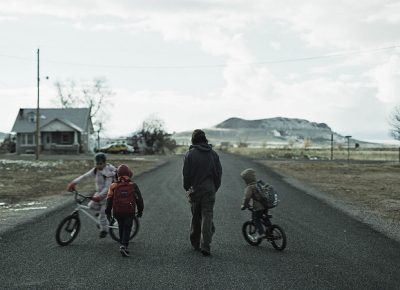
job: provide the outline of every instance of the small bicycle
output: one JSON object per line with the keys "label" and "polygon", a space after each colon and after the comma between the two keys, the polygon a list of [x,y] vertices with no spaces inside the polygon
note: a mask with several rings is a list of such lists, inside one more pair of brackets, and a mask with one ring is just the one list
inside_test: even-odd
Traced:
{"label": "small bicycle", "polygon": [[[79,193],[75,190],[73,191],[76,204],[75,210],[61,221],[56,231],[56,240],[59,245],[65,246],[71,243],[77,236],[81,228],[80,213],[81,212],[97,225],[98,229],[100,226],[99,222],[96,217],[96,216],[89,212],[90,209],[89,206],[83,204],[86,200],[90,200],[92,196],[86,196]],[[118,242],[120,241],[119,234],[118,224],[116,220],[112,219],[107,227],[109,231],[111,238]],[[138,218],[134,216],[132,229],[130,235],[130,241],[138,233],[139,227],[139,223]]]}
{"label": "small bicycle", "polygon": [[[273,217],[270,215],[264,214],[261,220],[262,226],[264,227],[265,233],[267,233],[266,237],[262,238],[254,239],[254,235],[256,234],[257,230],[254,222],[252,219],[244,223],[242,227],[242,233],[247,243],[253,246],[258,246],[262,241],[264,239],[271,243],[274,248],[279,251],[283,251],[285,249],[287,242],[286,235],[283,229],[279,226],[275,224],[268,226],[265,219]],[[251,211],[254,210],[251,208],[247,208]]]}

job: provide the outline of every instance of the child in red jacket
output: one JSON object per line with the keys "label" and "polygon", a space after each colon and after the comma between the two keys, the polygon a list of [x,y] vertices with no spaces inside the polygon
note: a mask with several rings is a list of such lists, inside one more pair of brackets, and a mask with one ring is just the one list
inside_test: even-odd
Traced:
{"label": "child in red jacket", "polygon": [[118,180],[111,185],[108,192],[106,206],[107,219],[111,220],[111,210],[114,217],[118,222],[120,242],[120,251],[122,256],[127,257],[129,256],[129,252],[128,248],[130,235],[133,223],[133,219],[137,208],[137,217],[141,217],[143,212],[144,206],[142,196],[138,185],[132,181],[133,173],[127,165],[122,164],[117,169],[117,176]]}

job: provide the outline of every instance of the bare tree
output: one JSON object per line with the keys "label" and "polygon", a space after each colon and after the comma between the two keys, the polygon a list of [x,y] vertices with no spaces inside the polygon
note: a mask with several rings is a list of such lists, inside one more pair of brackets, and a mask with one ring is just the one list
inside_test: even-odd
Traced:
{"label": "bare tree", "polygon": [[148,117],[142,124],[142,128],[137,132],[132,135],[130,142],[134,148],[138,148],[142,147],[143,153],[148,154],[164,154],[168,151],[174,151],[176,147],[176,142],[171,138],[171,134],[168,134],[165,130],[165,125],[164,121],[155,117]]}
{"label": "bare tree", "polygon": [[400,140],[400,105],[396,107],[395,107],[392,113],[390,120],[391,132],[390,132],[392,137],[396,140]]}
{"label": "bare tree", "polygon": [[142,126],[142,130],[147,131],[151,133],[156,133],[156,134],[161,131],[164,131],[165,123],[164,121],[156,117],[152,116],[143,121]]}
{"label": "bare tree", "polygon": [[78,101],[79,101],[79,93],[76,88],[76,84],[73,80],[69,80],[64,83],[60,81],[55,82],[55,86],[57,91],[57,99],[55,100],[55,104],[61,106],[61,108],[69,108],[74,107],[76,106]]}
{"label": "bare tree", "polygon": [[56,82],[55,86],[57,90],[57,94],[56,103],[63,108],[82,107],[86,107],[90,109],[90,116],[93,121],[93,124],[98,135],[104,128],[104,124],[108,118],[107,112],[104,107],[105,104],[110,105],[108,101],[112,95],[114,95],[113,91],[107,86],[107,81],[102,78],[95,78],[93,81],[80,84],[78,87],[75,82],[71,80],[69,80],[64,83],[60,81]]}

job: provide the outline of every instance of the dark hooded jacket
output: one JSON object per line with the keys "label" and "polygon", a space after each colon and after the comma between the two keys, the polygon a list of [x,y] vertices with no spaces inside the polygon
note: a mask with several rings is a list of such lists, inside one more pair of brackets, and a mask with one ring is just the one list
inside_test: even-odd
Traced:
{"label": "dark hooded jacket", "polygon": [[213,150],[211,145],[205,143],[203,144],[191,145],[185,156],[183,170],[183,186],[185,190],[188,190],[192,185],[195,191],[212,191],[216,192],[219,188],[221,184],[222,169],[218,154]]}

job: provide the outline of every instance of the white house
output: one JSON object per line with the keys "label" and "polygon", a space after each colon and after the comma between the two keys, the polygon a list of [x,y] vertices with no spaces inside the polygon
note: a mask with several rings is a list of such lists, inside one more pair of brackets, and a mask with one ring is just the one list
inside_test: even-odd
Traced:
{"label": "white house", "polygon": [[[42,152],[53,153],[81,153],[92,152],[94,146],[92,135],[94,131],[89,108],[63,108],[61,109],[40,109],[39,129],[40,135],[40,148]],[[36,109],[26,108],[21,108],[18,113],[17,117],[12,130],[16,135],[16,154],[29,153],[34,153],[36,146],[35,142],[36,128]]]}

